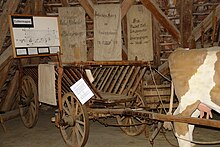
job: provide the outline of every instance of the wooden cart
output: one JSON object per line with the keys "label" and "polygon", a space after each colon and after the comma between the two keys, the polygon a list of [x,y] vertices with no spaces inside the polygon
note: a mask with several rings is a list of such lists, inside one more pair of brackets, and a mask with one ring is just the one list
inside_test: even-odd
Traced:
{"label": "wooden cart", "polygon": [[[115,117],[118,126],[128,135],[133,136],[138,135],[145,130],[147,123],[153,120],[162,121],[173,121],[210,126],[220,128],[220,122],[215,120],[209,120],[194,118],[186,118],[175,116],[168,116],[163,114],[148,112],[148,107],[141,94],[142,84],[142,80],[147,68],[147,63],[141,62],[81,62],[79,63],[73,63],[60,66],[57,63],[55,67],[56,75],[56,88],[59,111],[56,116],[56,124],[59,128],[64,140],[68,146],[76,147],[83,146],[86,144],[89,134],[89,120],[91,119],[100,121],[100,118]],[[38,116],[38,106],[37,81],[38,76],[37,73],[37,66],[30,66],[23,68],[24,75],[22,79],[20,108],[20,111],[22,119],[26,127],[31,128],[36,124]],[[71,91],[69,87],[79,80],[79,79],[83,78],[94,94],[94,95],[86,104],[82,105],[77,98]],[[92,69],[95,81],[92,84],[87,77],[85,71],[88,68]]]}
{"label": "wooden cart", "polygon": [[[147,107],[141,93],[141,86],[144,75],[147,69],[147,64],[142,62],[81,62],[79,63],[73,63],[60,66],[55,66],[56,76],[56,87],[59,111],[56,117],[56,123],[60,130],[64,141],[70,146],[84,146],[87,141],[89,133],[89,119],[99,120],[99,118],[115,117],[117,124],[121,129],[124,132],[128,135],[133,136],[138,135],[144,131],[146,126],[146,122],[143,118],[139,118],[128,113],[122,114],[125,109],[137,110],[146,110]],[[37,85],[38,71],[37,66],[30,66],[22,68],[24,75],[22,79],[20,107],[20,111],[22,119],[26,127],[31,128],[36,124],[38,116],[38,98]],[[82,77],[95,95],[85,104],[83,106],[69,88],[72,85]],[[90,68],[94,76],[95,81],[91,84],[84,70]]]}

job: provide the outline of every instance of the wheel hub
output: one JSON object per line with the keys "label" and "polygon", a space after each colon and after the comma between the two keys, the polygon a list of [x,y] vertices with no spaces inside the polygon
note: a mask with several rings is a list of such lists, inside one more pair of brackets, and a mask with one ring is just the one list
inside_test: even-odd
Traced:
{"label": "wheel hub", "polygon": [[70,126],[73,126],[71,127],[75,126],[76,122],[74,118],[71,116],[64,116],[63,118],[64,122]]}

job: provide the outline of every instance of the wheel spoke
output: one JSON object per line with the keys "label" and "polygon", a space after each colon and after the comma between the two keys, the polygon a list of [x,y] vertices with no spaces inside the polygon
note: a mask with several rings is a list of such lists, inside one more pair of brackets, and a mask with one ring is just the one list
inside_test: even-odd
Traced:
{"label": "wheel spoke", "polygon": [[77,123],[76,126],[82,136],[83,136],[83,131],[80,125]]}
{"label": "wheel spoke", "polygon": [[75,114],[73,115],[77,116],[78,113],[79,103],[76,103]]}
{"label": "wheel spoke", "polygon": [[64,101],[66,102],[67,106],[68,109],[71,114],[71,108],[70,104],[68,100]]}
{"label": "wheel spoke", "polygon": [[69,111],[66,107],[63,107],[63,110],[69,115],[71,115]]}
{"label": "wheel spoke", "polygon": [[34,102],[31,102],[30,105],[30,107],[34,108],[33,109],[33,111],[36,111],[36,106]]}
{"label": "wheel spoke", "polygon": [[75,127],[73,127],[71,132],[71,136],[70,134],[72,142],[74,142],[76,145],[76,132],[75,134],[76,130],[75,132]]}
{"label": "wheel spoke", "polygon": [[76,123],[83,125],[85,125],[85,122],[78,120],[76,120]]}
{"label": "wheel spoke", "polygon": [[80,141],[81,137],[79,133],[79,131],[77,127],[75,127],[76,139],[77,137],[77,143],[80,144]]}
{"label": "wheel spoke", "polygon": [[122,121],[126,119],[125,115],[124,117],[123,115],[120,119],[120,121]]}
{"label": "wheel spoke", "polygon": [[23,98],[27,99],[28,95],[27,91],[23,85],[22,87],[22,94],[24,94]]}

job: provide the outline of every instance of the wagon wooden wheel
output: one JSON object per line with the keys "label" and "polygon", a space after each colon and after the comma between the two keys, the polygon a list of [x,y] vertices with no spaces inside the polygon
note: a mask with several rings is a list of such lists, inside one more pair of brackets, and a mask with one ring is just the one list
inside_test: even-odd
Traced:
{"label": "wagon wooden wheel", "polygon": [[73,93],[69,92],[64,95],[62,99],[63,110],[63,114],[61,118],[63,120],[63,124],[60,125],[60,130],[63,138],[67,145],[73,147],[83,147],[86,143],[88,139],[89,129],[89,123],[88,114],[86,110],[86,107],[80,103]]}
{"label": "wagon wooden wheel", "polygon": [[[146,126],[146,121],[135,116],[127,115],[129,116],[122,116],[118,115],[116,117],[118,124],[127,126],[125,127],[120,127],[123,132],[130,136],[136,136],[140,134],[145,130]],[[146,105],[144,101],[140,95],[139,93],[135,92],[136,101],[133,101],[125,104],[126,106],[126,108],[130,108],[135,110],[136,109],[141,109],[146,107]],[[130,127],[127,127],[128,126]]]}
{"label": "wagon wooden wheel", "polygon": [[21,87],[21,92],[20,96],[19,109],[22,121],[23,121],[24,125],[28,128],[30,128],[34,127],[37,122],[38,118],[38,108],[39,104],[38,99],[37,87],[33,79],[29,76],[25,76],[22,78]]}

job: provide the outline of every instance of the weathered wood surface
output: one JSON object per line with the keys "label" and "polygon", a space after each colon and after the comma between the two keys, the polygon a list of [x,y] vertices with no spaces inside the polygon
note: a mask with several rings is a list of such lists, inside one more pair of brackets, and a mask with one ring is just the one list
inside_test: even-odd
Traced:
{"label": "weathered wood surface", "polygon": [[68,0],[61,0],[62,6],[65,7],[69,7],[70,6],[68,2]]}
{"label": "weathered wood surface", "polygon": [[19,71],[16,71],[16,72],[13,79],[12,79],[10,84],[9,85],[7,92],[7,94],[3,100],[1,102],[0,107],[0,111],[6,112],[10,110],[11,110],[11,108],[16,100],[16,94],[18,91],[19,83],[18,81],[20,77],[19,75]]}
{"label": "weathered wood surface", "polygon": [[[76,62],[66,63],[62,63],[63,66],[73,66],[77,67],[78,65],[78,67],[83,66],[92,66],[99,65],[97,66],[108,65],[128,65],[143,66],[148,66],[149,62],[141,61],[87,61],[85,62]],[[51,62],[48,64],[54,64],[58,65],[58,62]]]}
{"label": "weathered wood surface", "polygon": [[1,94],[0,92],[0,99],[3,94],[1,91],[3,89],[3,86],[5,82],[6,81],[8,76],[9,70],[11,67],[11,62],[12,64],[11,60],[5,60],[8,61],[4,63],[6,64],[0,66],[0,78],[1,76],[0,81],[0,90]]}
{"label": "weathered wood surface", "polygon": [[18,117],[20,115],[19,110],[20,109],[14,109],[16,110],[9,111],[5,113],[1,114],[0,115],[0,120],[1,118],[3,122],[4,122],[11,119]]}
{"label": "weathered wood surface", "polygon": [[[41,16],[45,14],[43,4],[43,0],[35,0],[34,4],[35,3],[34,15],[39,16]],[[61,1],[63,2],[64,0]]]}
{"label": "weathered wood surface", "polygon": [[21,0],[8,0],[5,4],[4,9],[0,17],[0,21],[1,19],[0,24],[0,52],[1,52],[4,41],[5,41],[6,35],[9,29],[8,15],[13,14],[16,10]]}
{"label": "weathered wood surface", "polygon": [[157,113],[155,113],[147,111],[142,110],[142,111],[127,109],[88,109],[90,110],[89,113],[103,114],[120,115],[124,115],[128,114],[134,116],[138,116],[147,120],[151,119],[152,120],[166,121],[171,122],[179,122],[192,124],[199,125],[208,126],[218,128],[220,128],[220,121],[218,120],[213,120],[201,118],[185,117],[180,116],[176,115],[168,115]]}
{"label": "weathered wood surface", "polygon": [[218,5],[203,21],[192,30],[192,33],[190,38],[194,38],[195,42],[196,41],[201,37],[201,32],[203,28],[204,33],[209,30],[212,26],[212,23],[213,19],[212,21],[213,16],[216,16],[216,20],[217,22],[220,18],[220,5]]}
{"label": "weathered wood surface", "polygon": [[0,70],[1,72],[1,68],[5,66],[6,63],[7,65],[7,61],[12,59],[13,57],[12,51],[12,47],[11,46],[9,47],[4,51],[3,52],[0,56],[1,57],[0,60]]}
{"label": "weathered wood surface", "polygon": [[123,0],[122,4],[121,5],[121,19],[123,19],[125,15],[126,15],[128,11],[135,1],[136,0]]}
{"label": "weathered wood surface", "polygon": [[153,47],[154,53],[153,58],[154,56],[154,62],[155,66],[157,66],[161,65],[160,56],[161,56],[160,53],[161,52],[160,49],[160,26],[158,21],[154,18],[152,18],[152,24],[153,34],[152,32],[153,36],[152,35],[153,39]]}
{"label": "weathered wood surface", "polygon": [[81,5],[85,10],[92,20],[94,20],[94,9],[92,5],[90,4],[92,3],[91,0],[89,4],[88,0],[79,0],[79,2]]}
{"label": "weathered wood surface", "polygon": [[141,0],[142,4],[149,10],[151,11],[152,15],[154,15],[154,16],[160,23],[163,27],[167,29],[170,34],[178,41],[176,42],[180,42],[181,36],[179,31],[168,18],[157,5],[153,0]]}
{"label": "weathered wood surface", "polygon": [[192,17],[193,1],[191,0],[180,0],[179,5],[180,11],[179,9],[180,15],[180,25],[181,41],[181,45],[183,48],[187,48],[189,47],[189,43],[188,39],[191,34],[191,33],[193,26]]}
{"label": "weathered wood surface", "polygon": [[141,91],[140,89],[141,89],[143,77],[146,71],[146,68],[148,67],[134,66],[104,66],[102,67],[94,67],[92,71],[93,77],[94,75],[94,80],[93,84],[97,89],[98,90],[102,92],[115,94],[124,95],[128,95],[132,96],[136,91]]}
{"label": "weathered wood surface", "polygon": [[200,118],[186,117],[175,115],[166,115],[157,113],[153,113],[151,119],[159,120],[163,121],[178,122],[187,123],[197,125],[209,126],[211,127],[220,128],[220,121],[218,120],[214,120],[202,118]]}

